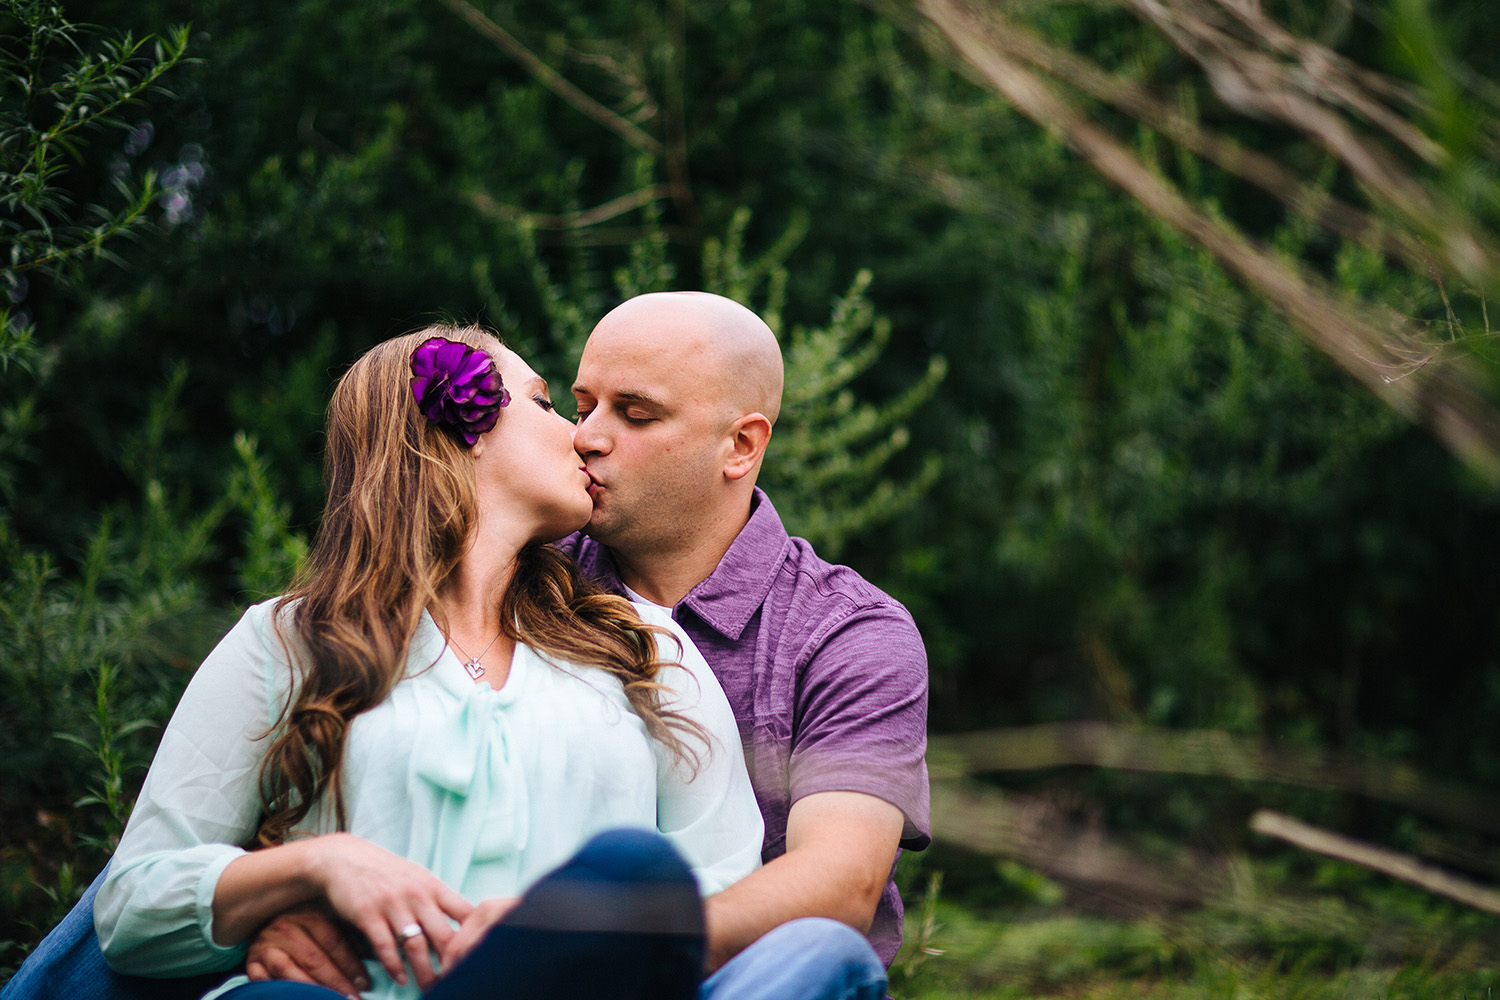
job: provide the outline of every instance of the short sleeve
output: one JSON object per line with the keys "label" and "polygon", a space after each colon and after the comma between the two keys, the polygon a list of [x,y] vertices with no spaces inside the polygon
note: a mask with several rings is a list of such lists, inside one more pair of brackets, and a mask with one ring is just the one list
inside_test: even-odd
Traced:
{"label": "short sleeve", "polygon": [[901,846],[918,851],[930,843],[929,783],[925,762],[928,694],[928,674],[925,647],[912,619],[898,604],[860,607],[831,622],[824,633],[811,639],[812,652],[798,680],[797,710],[790,761],[790,802],[823,791],[851,791],[874,795],[900,808],[906,817]]}
{"label": "short sleeve", "polygon": [[720,891],[760,866],[764,824],[747,771],[735,718],[721,686],[694,644],[664,609],[637,603],[636,608],[646,622],[669,629],[681,647],[680,657],[670,641],[662,643],[661,658],[675,664],[664,669],[657,679],[667,687],[662,696],[662,704],[703,727],[708,744],[692,733],[680,734],[688,755],[682,760],[658,744],[658,828],[685,857],[704,896]]}
{"label": "short sleeve", "polygon": [[212,932],[212,901],[220,873],[245,851],[239,846],[252,838],[260,818],[259,766],[267,745],[264,738],[277,716],[290,676],[280,641],[274,634],[269,602],[250,609],[212,651],[190,681],[166,729],[106,879],[95,900],[95,925],[105,957],[117,972],[146,976],[180,976],[229,968],[242,960],[244,948],[216,945]]}

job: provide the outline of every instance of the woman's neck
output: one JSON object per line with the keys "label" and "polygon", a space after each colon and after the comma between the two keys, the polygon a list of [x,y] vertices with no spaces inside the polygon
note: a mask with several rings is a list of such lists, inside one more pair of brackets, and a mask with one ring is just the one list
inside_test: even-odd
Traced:
{"label": "woman's neck", "polygon": [[502,636],[501,609],[506,592],[514,577],[520,556],[520,545],[481,529],[475,535],[453,575],[438,594],[437,607],[431,609],[452,646],[465,662],[476,662],[484,668],[484,678],[497,687],[504,683],[515,644],[508,637]]}

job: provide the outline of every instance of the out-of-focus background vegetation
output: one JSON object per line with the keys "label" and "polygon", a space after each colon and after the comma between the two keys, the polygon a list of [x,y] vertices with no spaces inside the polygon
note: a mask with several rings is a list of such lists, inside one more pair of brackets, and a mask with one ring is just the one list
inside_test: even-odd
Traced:
{"label": "out-of-focus background vegetation", "polygon": [[1500,81],[1494,15],[1486,0],[923,0],[919,3],[782,0],[314,0],[269,5],[213,0],[4,1],[0,13],[0,976],[3,980],[103,865],[176,697],[200,658],[246,604],[281,588],[317,525],[321,412],[334,376],[368,344],[442,316],[492,324],[565,394],[585,334],[612,304],[643,289],[708,287],[748,302],[777,328],[789,354],[789,402],[763,482],[795,528],[908,603],[931,654],[935,847],[903,860],[909,940],[891,975],[897,996],[1486,997],[1500,970],[1500,632],[1500,417],[1489,305],[1496,300]]}

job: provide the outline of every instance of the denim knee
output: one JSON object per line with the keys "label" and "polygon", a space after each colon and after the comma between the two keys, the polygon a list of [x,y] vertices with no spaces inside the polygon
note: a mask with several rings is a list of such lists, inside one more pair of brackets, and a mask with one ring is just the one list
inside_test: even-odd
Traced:
{"label": "denim knee", "polygon": [[691,869],[665,837],[652,830],[624,828],[608,830],[592,838],[567,862],[530,888],[504,922],[519,927],[605,933],[683,934],[701,938],[703,930],[703,908]]}
{"label": "denim knee", "polygon": [[871,977],[885,977],[885,968],[866,937],[846,924],[825,917],[806,917],[787,922],[768,932],[761,940],[783,955],[789,956],[804,954],[817,957],[828,963],[853,973],[867,974]]}
{"label": "denim knee", "polygon": [[844,924],[825,918],[801,918],[772,929],[706,979],[700,992],[700,1000],[878,1000],[885,996],[886,972],[872,946],[863,935]]}
{"label": "denim knee", "polygon": [[564,868],[578,867],[586,870],[590,876],[611,881],[653,881],[678,882],[691,879],[691,873],[686,863],[666,838],[656,831],[633,828],[616,828],[599,833],[584,844]]}

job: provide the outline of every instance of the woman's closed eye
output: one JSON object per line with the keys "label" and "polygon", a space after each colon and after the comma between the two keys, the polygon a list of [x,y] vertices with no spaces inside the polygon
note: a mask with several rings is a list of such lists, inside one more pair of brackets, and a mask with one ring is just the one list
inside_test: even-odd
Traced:
{"label": "woman's closed eye", "polygon": [[532,397],[535,402],[546,411],[553,411],[555,407],[554,403],[545,395],[539,394]]}

